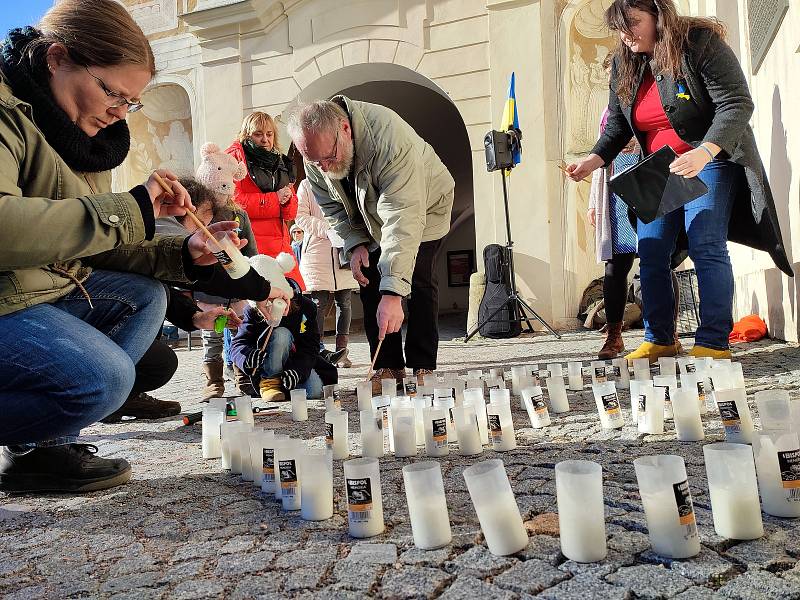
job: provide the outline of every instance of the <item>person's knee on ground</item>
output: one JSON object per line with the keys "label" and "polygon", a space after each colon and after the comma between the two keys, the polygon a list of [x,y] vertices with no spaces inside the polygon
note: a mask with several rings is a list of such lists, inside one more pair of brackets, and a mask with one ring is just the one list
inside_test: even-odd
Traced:
{"label": "person's knee on ground", "polygon": [[261,365],[261,376],[259,387],[262,399],[268,402],[278,402],[287,400],[281,379],[284,368],[289,356],[294,338],[291,332],[286,327],[275,327],[267,345],[267,353]]}

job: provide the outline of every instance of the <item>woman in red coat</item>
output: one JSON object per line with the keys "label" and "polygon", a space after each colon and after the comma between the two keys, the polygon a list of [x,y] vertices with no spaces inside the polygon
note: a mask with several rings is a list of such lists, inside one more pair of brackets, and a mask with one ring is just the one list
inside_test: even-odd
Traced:
{"label": "woman in red coat", "polygon": [[[235,183],[234,199],[247,213],[251,221],[254,235],[260,252],[273,257],[282,252],[292,253],[286,222],[294,219],[297,212],[298,200],[293,187],[294,169],[291,160],[281,153],[275,124],[270,115],[262,112],[254,112],[244,119],[238,138],[226,151],[240,161],[246,163],[247,177]],[[288,275],[305,290],[305,286],[297,264]]]}

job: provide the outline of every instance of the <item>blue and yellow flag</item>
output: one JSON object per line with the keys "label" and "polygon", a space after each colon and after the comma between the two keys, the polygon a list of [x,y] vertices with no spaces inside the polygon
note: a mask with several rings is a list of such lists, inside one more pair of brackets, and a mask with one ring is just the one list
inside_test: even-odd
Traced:
{"label": "blue and yellow flag", "polygon": [[[512,71],[510,82],[507,101],[504,109],[501,126],[503,131],[507,131],[510,127],[519,128],[518,112],[517,111],[515,93],[515,75]],[[516,165],[521,161],[521,151],[518,149],[513,152],[513,164]]]}

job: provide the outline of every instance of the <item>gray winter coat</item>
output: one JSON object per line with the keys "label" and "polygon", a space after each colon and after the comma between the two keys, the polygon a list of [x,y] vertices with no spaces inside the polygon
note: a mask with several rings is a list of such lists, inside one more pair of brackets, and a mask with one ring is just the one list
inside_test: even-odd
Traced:
{"label": "gray winter coat", "polygon": [[[682,64],[684,78],[676,81],[668,74],[659,72],[654,62],[650,64],[665,112],[674,130],[682,140],[696,148],[704,141],[713,143],[723,148],[718,158],[730,160],[744,167],[748,186],[739,190],[734,204],[728,234],[729,240],[769,253],[778,268],[791,277],[793,272],[785,251],[771,191],[749,122],[754,108],[745,77],[737,58],[725,41],[709,30],[697,28],[690,33]],[[617,96],[617,58],[611,68],[609,115],[606,129],[592,151],[609,165],[634,134],[642,148],[646,137],[632,125],[632,106],[622,106]],[[633,91],[634,99],[644,75],[646,64],[644,59],[640,67],[639,80]],[[678,98],[678,84],[682,84],[690,99]]]}

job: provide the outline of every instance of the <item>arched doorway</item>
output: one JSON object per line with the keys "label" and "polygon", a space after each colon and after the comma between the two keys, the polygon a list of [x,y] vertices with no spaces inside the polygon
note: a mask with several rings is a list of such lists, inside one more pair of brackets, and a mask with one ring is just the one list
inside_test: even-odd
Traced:
{"label": "arched doorway", "polygon": [[[384,105],[395,111],[411,125],[419,135],[432,146],[452,174],[456,183],[455,198],[450,231],[443,244],[437,267],[440,297],[440,312],[463,315],[465,324],[469,292],[468,277],[452,270],[448,278],[448,253],[452,253],[454,269],[464,263],[459,260],[465,252],[475,255],[475,234],[472,159],[467,131],[460,113],[448,96],[428,79],[407,68],[391,64],[372,63],[345,67],[320,78],[305,88],[297,98],[304,100],[324,98],[341,93],[353,99]],[[470,273],[475,266],[474,262],[470,267]]]}

